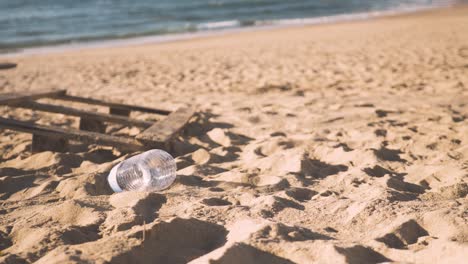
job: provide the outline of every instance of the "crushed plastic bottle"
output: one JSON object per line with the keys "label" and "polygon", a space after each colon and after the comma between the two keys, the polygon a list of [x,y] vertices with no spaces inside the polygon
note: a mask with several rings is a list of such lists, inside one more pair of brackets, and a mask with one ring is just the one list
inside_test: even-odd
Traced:
{"label": "crushed plastic bottle", "polygon": [[168,153],[162,150],[157,149],[153,149],[127,159],[114,166],[108,176],[108,181],[110,186],[115,192],[130,191],[157,191],[162,190],[170,186],[174,181],[176,177],[176,164],[174,158]]}

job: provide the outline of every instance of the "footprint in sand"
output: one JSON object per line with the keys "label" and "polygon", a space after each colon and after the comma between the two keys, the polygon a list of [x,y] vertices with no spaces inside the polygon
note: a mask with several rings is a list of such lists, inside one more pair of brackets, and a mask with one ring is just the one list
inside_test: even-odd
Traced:
{"label": "footprint in sand", "polygon": [[383,146],[379,149],[372,149],[376,157],[381,160],[386,161],[405,162],[407,160],[400,158],[400,154],[404,153],[401,150],[397,149],[390,149]]}
{"label": "footprint in sand", "polygon": [[376,238],[376,240],[383,243],[387,246],[391,248],[400,249],[407,249],[411,245],[416,243],[420,237],[427,236],[430,234],[418,224],[418,222],[412,219],[405,222],[398,226],[390,232],[380,237]]}
{"label": "footprint in sand", "polygon": [[[91,259],[95,262],[128,263],[148,263],[148,261],[155,263],[186,263],[203,255],[223,245],[226,240],[227,230],[222,226],[199,220],[192,218],[188,219],[174,218],[168,222],[158,221],[142,226],[137,226],[130,230],[116,233],[111,236],[92,242],[71,246],[64,246],[58,247],[37,261],[40,264],[54,262],[53,260],[60,259],[64,262],[87,262]],[[95,254],[95,248],[100,248],[102,252],[109,252],[96,255]],[[156,248],[159,250],[147,250]]]}
{"label": "footprint in sand", "polygon": [[300,188],[294,187],[289,189],[285,192],[289,197],[293,198],[298,201],[303,202],[310,200],[313,196],[317,194],[317,192],[307,188]]}

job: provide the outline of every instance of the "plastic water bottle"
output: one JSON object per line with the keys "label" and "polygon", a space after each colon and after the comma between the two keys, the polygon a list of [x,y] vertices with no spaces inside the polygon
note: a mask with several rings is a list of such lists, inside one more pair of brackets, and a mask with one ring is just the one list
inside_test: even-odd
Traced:
{"label": "plastic water bottle", "polygon": [[158,191],[169,187],[174,181],[176,177],[176,164],[174,158],[168,153],[162,150],[154,149],[140,154],[123,161],[113,167],[108,177],[109,186],[116,192],[129,191]]}

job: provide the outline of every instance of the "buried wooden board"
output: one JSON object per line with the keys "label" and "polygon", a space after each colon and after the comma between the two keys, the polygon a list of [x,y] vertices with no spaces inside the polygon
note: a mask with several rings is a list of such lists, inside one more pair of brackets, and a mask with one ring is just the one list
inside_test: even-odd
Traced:
{"label": "buried wooden board", "polygon": [[17,66],[17,64],[16,63],[4,62],[0,62],[0,70],[4,70],[16,68]]}
{"label": "buried wooden board", "polygon": [[66,92],[66,90],[42,90],[44,91],[32,92],[10,93],[0,95],[0,104],[6,105],[15,104],[21,102],[25,100],[33,100],[43,98],[51,98],[56,97],[60,95],[64,95]]}

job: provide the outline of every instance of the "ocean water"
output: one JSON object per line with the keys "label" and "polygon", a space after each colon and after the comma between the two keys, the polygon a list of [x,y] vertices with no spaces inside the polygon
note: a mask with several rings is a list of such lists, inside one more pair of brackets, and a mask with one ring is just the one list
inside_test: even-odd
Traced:
{"label": "ocean water", "polygon": [[271,25],[280,25],[323,22],[343,19],[364,18],[369,14],[378,14],[390,11],[399,12],[468,2],[467,0],[280,0],[0,0],[0,53],[30,47],[72,43],[84,43],[112,39],[117,39],[147,36],[161,36],[192,32],[201,32]]}

